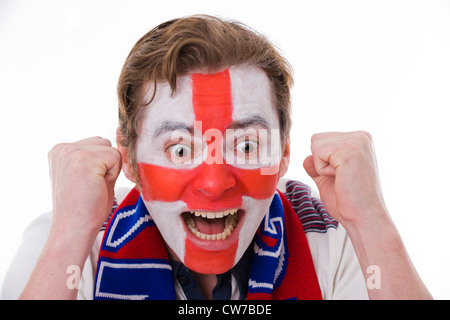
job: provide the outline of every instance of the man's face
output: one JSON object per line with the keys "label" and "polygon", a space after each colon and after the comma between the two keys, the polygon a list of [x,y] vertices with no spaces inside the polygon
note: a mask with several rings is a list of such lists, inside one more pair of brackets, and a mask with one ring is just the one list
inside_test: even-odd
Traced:
{"label": "man's face", "polygon": [[[147,109],[142,121],[141,133],[137,144],[136,159],[141,185],[141,193],[145,204],[168,246],[187,267],[199,273],[218,274],[227,271],[237,263],[251,242],[263,217],[267,213],[279,178],[280,148],[278,116],[274,108],[269,80],[263,71],[253,66],[239,66],[214,74],[193,73],[178,78],[177,89],[173,96],[168,82],[158,83],[155,98]],[[146,99],[152,96],[154,90],[151,86]]]}

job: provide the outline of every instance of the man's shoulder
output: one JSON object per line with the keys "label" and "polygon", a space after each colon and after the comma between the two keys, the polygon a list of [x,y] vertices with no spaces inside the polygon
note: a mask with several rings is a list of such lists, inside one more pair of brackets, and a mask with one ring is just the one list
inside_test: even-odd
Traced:
{"label": "man's shoulder", "polygon": [[305,233],[313,232],[320,233],[326,233],[331,228],[336,230],[338,226],[338,222],[332,218],[323,205],[320,200],[319,197],[313,194],[311,188],[306,184],[295,180],[283,179],[278,183],[278,188],[286,197],[289,201],[293,209],[303,226]]}
{"label": "man's shoulder", "polygon": [[307,184],[294,180],[285,179],[278,184],[278,190],[284,194],[289,201],[297,216],[301,222],[307,239],[323,298],[326,299],[367,299],[367,292],[363,275],[355,252],[351,242],[343,226],[333,219],[321,202],[319,196]]}

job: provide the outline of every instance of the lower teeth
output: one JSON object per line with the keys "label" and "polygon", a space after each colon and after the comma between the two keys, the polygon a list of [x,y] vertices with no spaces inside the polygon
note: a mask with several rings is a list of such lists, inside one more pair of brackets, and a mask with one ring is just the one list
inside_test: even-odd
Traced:
{"label": "lower teeth", "polygon": [[239,214],[229,215],[225,218],[225,227],[223,232],[215,234],[206,234],[199,231],[195,225],[194,219],[191,217],[190,213],[183,213],[183,217],[185,221],[187,228],[196,236],[201,239],[206,240],[224,240],[228,238],[234,230],[237,224],[239,219]]}

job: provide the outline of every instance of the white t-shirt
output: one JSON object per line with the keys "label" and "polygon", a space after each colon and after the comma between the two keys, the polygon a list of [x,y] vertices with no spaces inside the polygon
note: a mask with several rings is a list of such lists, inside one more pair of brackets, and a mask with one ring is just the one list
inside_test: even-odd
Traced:
{"label": "white t-shirt", "polygon": [[[300,218],[304,227],[323,299],[368,299],[366,283],[351,241],[341,224],[331,223],[323,216],[318,215],[314,217],[309,216]],[[33,270],[48,237],[52,221],[52,211],[38,217],[25,229],[22,242],[5,276],[1,293],[1,299],[17,299],[25,286]],[[104,231],[98,234],[84,267],[77,299],[93,299],[98,256]],[[286,194],[286,187],[289,187],[290,196],[294,196],[296,188],[300,188],[305,185],[283,179],[277,186],[280,191]],[[115,194],[119,204],[130,190],[118,189]],[[175,279],[175,286],[178,300],[185,298],[184,293]],[[238,291],[234,279],[232,279],[232,299],[238,297]],[[72,274],[68,273],[68,277]]]}

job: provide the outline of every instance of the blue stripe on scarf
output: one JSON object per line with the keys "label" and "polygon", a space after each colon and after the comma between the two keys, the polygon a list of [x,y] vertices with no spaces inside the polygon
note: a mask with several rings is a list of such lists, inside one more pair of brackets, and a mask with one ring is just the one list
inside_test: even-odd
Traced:
{"label": "blue stripe on scarf", "polygon": [[173,283],[172,270],[170,263],[166,260],[158,259],[116,259],[100,258],[98,266],[98,279],[96,285],[95,295],[96,299],[106,300],[110,299],[141,300],[167,300],[175,299],[175,290],[166,285]]}
{"label": "blue stripe on scarf", "polygon": [[269,208],[269,212],[264,218],[255,237],[254,248],[254,253],[248,289],[250,293],[257,293],[261,292],[271,294],[280,284],[286,272],[288,254],[287,247],[287,243],[285,235],[284,216],[284,211],[282,203],[278,193],[276,193]]}
{"label": "blue stripe on scarf", "polygon": [[116,252],[119,250],[138,234],[142,230],[147,227],[155,226],[155,225],[149,214],[141,197],[140,196],[137,204],[125,207],[120,210],[116,213],[112,222],[107,231],[105,238],[105,242],[102,249],[112,252]]}

